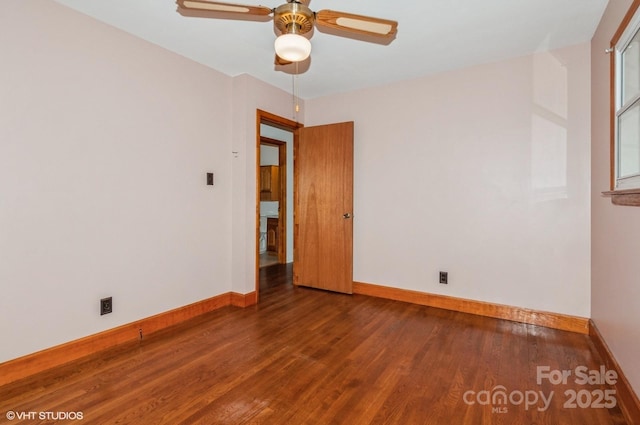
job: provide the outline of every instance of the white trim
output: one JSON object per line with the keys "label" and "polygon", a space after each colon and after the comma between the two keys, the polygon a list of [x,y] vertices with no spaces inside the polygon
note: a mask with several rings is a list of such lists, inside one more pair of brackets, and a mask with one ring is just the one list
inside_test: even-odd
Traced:
{"label": "white trim", "polygon": [[622,190],[640,188],[640,175],[628,176],[630,177],[618,178],[616,180],[616,185],[615,190]]}
{"label": "white trim", "polygon": [[620,177],[620,141],[619,124],[621,116],[635,106],[640,99],[640,93],[635,94],[634,97],[623,104],[622,93],[622,55],[638,32],[640,31],[640,9],[637,9],[615,46],[615,56],[614,83],[615,87],[614,100],[615,112],[614,133],[615,141],[614,152],[615,156],[614,161],[615,190],[640,188],[640,175],[636,175]]}
{"label": "white trim", "polygon": [[640,27],[640,8],[635,13],[633,17],[626,27],[623,33],[616,44],[616,50],[620,52],[624,50],[628,44],[629,44]]}

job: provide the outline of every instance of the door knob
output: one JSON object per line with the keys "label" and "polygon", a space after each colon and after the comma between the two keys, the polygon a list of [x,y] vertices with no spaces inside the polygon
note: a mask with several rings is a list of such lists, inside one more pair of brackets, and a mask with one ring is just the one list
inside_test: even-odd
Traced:
{"label": "door knob", "polygon": [[352,218],[352,215],[349,213],[345,213],[344,215],[343,213],[343,218],[346,219]]}

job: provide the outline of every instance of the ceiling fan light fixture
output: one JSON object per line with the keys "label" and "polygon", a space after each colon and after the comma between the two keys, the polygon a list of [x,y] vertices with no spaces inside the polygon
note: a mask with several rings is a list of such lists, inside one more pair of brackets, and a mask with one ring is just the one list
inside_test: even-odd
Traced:
{"label": "ceiling fan light fixture", "polygon": [[303,61],[309,57],[311,50],[311,44],[309,40],[303,36],[293,33],[287,33],[279,36],[277,38],[274,45],[276,53],[279,57],[287,61],[294,62],[298,62]]}

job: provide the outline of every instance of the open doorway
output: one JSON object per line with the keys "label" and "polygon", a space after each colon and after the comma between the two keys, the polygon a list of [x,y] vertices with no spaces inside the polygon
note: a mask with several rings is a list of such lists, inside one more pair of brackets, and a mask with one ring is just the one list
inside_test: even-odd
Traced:
{"label": "open doorway", "polygon": [[292,263],[294,250],[293,241],[293,147],[296,136],[296,130],[303,126],[298,123],[263,111],[257,110],[257,146],[256,235],[256,291],[259,301],[261,268],[273,264],[283,264]]}
{"label": "open doorway", "polygon": [[261,134],[268,133],[285,140],[277,140],[260,135],[260,147],[259,188],[260,193],[259,216],[260,225],[258,245],[259,249],[259,268],[265,267],[275,264],[282,264],[287,262],[287,254],[292,248],[288,243],[288,208],[291,203],[288,199],[287,182],[288,171],[287,162],[287,138],[292,142],[292,133],[276,134],[277,130],[263,124],[261,128]]}
{"label": "open doorway", "polygon": [[[292,166],[295,149],[295,176],[291,173],[288,197],[293,201],[290,216],[286,218],[287,226],[291,225],[292,249],[287,250],[285,265],[292,265],[292,284],[348,294],[353,293],[353,135],[353,121],[308,127],[258,110],[257,149],[257,166],[259,167],[261,139],[270,127],[292,135],[293,147],[290,157]],[[256,294],[258,302],[262,285],[258,246],[256,246]],[[259,238],[260,191],[257,189],[256,228],[256,237]],[[280,206],[279,218],[287,216]],[[257,183],[260,184],[260,170],[257,168]]]}

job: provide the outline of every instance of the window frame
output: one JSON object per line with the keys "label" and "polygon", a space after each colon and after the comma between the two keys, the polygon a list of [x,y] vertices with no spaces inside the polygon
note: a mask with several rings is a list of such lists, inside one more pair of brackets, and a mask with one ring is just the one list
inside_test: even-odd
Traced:
{"label": "window frame", "polygon": [[620,160],[618,123],[621,116],[640,101],[640,93],[627,103],[623,104],[621,99],[622,85],[622,68],[621,64],[622,54],[628,45],[640,30],[640,0],[634,0],[611,40],[609,52],[611,53],[610,63],[611,71],[610,109],[611,127],[610,167],[611,171],[610,180],[610,187],[612,192],[640,191],[640,173],[625,177],[618,177]]}

